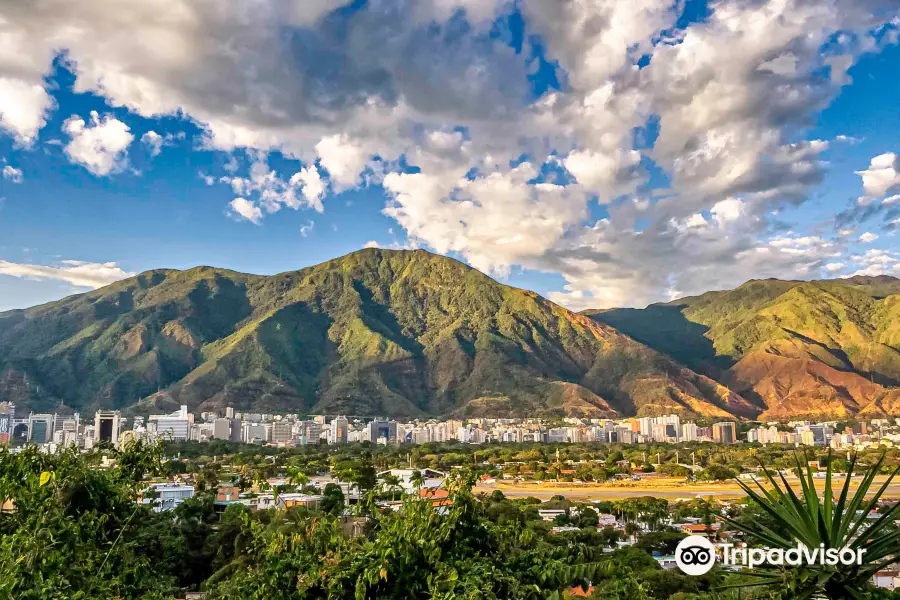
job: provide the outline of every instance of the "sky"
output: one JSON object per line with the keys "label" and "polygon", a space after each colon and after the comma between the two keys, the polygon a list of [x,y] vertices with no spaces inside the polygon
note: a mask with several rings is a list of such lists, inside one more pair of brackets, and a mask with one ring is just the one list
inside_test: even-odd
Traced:
{"label": "sky", "polygon": [[896,0],[629,0],[8,0],[0,4],[0,310],[28,307],[96,288],[146,270],[210,265],[263,275],[294,270],[367,247],[428,250],[457,258],[511,285],[534,290],[571,309],[636,306],[732,287],[754,278],[811,279],[900,273],[900,44],[900,3]]}

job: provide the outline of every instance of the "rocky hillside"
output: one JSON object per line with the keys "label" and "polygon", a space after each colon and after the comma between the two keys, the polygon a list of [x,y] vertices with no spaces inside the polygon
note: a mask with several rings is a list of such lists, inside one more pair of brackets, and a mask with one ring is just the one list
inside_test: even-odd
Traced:
{"label": "rocky hillside", "polygon": [[0,313],[0,398],[37,411],[63,406],[88,411],[101,407],[148,413],[186,404],[193,410],[213,410],[228,406],[247,410],[403,416],[428,415],[644,415],[675,412],[688,416],[751,416],[762,409],[737,394],[601,322],[568,311],[531,292],[508,287],[456,261],[422,251],[391,251],[370,249],[303,270],[263,278],[204,266],[186,271],[155,270],[92,292],[27,310]]}
{"label": "rocky hillside", "polygon": [[900,279],[884,276],[808,282],[770,280],[751,281],[733,290],[712,292],[638,310],[586,311],[597,321],[609,325],[707,375],[765,409],[759,418],[781,419],[799,416],[830,416],[834,417],[900,415]]}

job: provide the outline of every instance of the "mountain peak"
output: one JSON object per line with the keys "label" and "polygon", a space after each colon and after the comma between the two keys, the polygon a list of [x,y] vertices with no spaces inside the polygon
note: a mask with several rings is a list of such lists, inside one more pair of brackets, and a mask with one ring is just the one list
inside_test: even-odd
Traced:
{"label": "mountain peak", "polygon": [[534,293],[506,286],[457,260],[422,250],[365,249],[304,269],[271,276],[249,275],[206,266],[183,271],[156,270],[0,322],[0,396],[16,393],[18,403],[37,410],[63,403],[79,409],[148,407],[187,404],[193,410],[217,410],[226,406],[249,410],[405,416],[460,414],[601,416],[668,413],[722,415],[753,413],[753,408],[740,397],[607,326],[553,304]]}

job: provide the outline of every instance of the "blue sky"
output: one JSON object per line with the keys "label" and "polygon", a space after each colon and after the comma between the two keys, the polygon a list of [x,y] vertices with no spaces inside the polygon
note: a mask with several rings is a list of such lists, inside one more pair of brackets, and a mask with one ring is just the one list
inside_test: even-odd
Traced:
{"label": "blue sky", "polygon": [[896,228],[900,176],[897,8],[890,2],[870,2],[871,14],[836,1],[636,3],[469,0],[412,3],[399,1],[274,3],[249,13],[237,2],[224,2],[224,10],[184,0],[166,12],[157,0],[140,0],[109,12],[100,1],[83,15],[40,7],[0,8],[13,41],[0,55],[0,310],[33,306],[153,268],[187,268],[203,264],[265,274],[296,269],[368,246],[424,248],[456,257],[510,284],[535,290],[571,308],[645,304],[764,277],[807,278],[900,273]]}

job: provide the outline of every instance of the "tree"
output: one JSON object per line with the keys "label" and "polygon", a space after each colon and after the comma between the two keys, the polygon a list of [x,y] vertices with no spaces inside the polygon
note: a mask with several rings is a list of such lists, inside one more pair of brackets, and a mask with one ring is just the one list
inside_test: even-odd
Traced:
{"label": "tree", "polygon": [[391,493],[392,500],[395,500],[395,494],[398,489],[402,491],[401,483],[401,479],[397,476],[391,474],[387,474],[382,477],[383,487],[390,491]]}
{"label": "tree", "polygon": [[147,465],[159,469],[160,447],[148,447],[138,442],[121,452],[110,449],[102,452],[118,461],[118,466],[107,469],[94,468],[102,455],[98,452],[82,455],[76,449],[66,449],[58,454],[42,453],[32,446],[14,454],[0,447],[0,498],[14,502],[14,510],[0,517],[0,597],[21,600],[37,600],[52,598],[165,598],[176,586],[175,578],[168,573],[155,571],[152,548],[143,543],[138,533],[158,520],[148,506],[137,501],[145,486],[140,481]]}
{"label": "tree", "polygon": [[425,481],[421,471],[419,470],[414,470],[412,473],[410,483],[415,487],[418,492],[423,486]]}
{"label": "tree", "polygon": [[320,505],[321,510],[327,514],[336,515],[340,514],[344,511],[345,501],[344,495],[339,485],[332,483],[328,483],[323,490],[323,498]]}
{"label": "tree", "polygon": [[[762,472],[770,487],[766,488],[754,481],[757,490],[740,480],[738,484],[756,504],[774,519],[775,527],[770,529],[761,524],[723,517],[731,526],[760,540],[768,547],[788,550],[796,547],[798,542],[810,548],[846,548],[863,550],[861,564],[832,566],[815,564],[803,564],[786,569],[767,566],[758,569],[758,585],[776,585],[785,598],[809,598],[819,596],[830,598],[861,598],[871,587],[870,582],[875,572],[894,562],[900,545],[900,531],[891,526],[900,514],[900,503],[895,503],[873,520],[867,517],[878,504],[900,467],[894,469],[885,483],[866,500],[875,477],[882,467],[886,455],[882,454],[874,466],[866,471],[855,492],[850,494],[851,477],[846,477],[837,499],[832,486],[832,466],[827,467],[823,498],[819,499],[811,466],[801,464],[800,456],[795,456],[796,468],[803,474],[799,479],[801,489],[798,496],[782,475],[776,476],[763,467]],[[850,473],[856,469],[856,457],[850,463]]]}
{"label": "tree", "polygon": [[599,523],[599,517],[596,511],[592,508],[587,506],[581,508],[578,512],[577,518],[575,520],[576,525],[581,528],[596,528]]}

